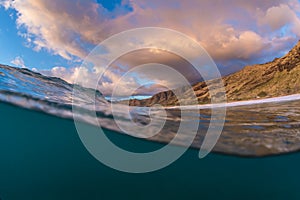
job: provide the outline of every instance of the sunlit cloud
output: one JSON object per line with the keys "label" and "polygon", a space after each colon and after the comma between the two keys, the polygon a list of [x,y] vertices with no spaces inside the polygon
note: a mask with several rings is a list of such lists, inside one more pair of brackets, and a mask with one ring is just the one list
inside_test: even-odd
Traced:
{"label": "sunlit cloud", "polygon": [[288,33],[293,33],[297,36],[300,37],[300,20],[296,13],[292,8],[285,4],[281,4],[278,6],[274,6],[268,9],[259,21],[262,25],[268,25],[272,30],[273,31],[277,31],[283,28],[285,28],[288,30],[284,30]]}
{"label": "sunlit cloud", "polygon": [[10,62],[17,67],[26,68],[27,68],[25,65],[25,63],[23,59],[19,56],[18,56],[13,60]]}
{"label": "sunlit cloud", "polygon": [[[168,0],[164,1],[158,0],[124,0],[112,10],[107,9],[95,0],[78,0],[74,1],[64,0],[19,0],[15,1],[9,0],[0,0],[0,4],[6,9],[13,9],[18,13],[16,22],[21,34],[35,51],[47,50],[52,54],[60,56],[68,60],[82,61],[94,47],[107,38],[113,35],[132,28],[153,26],[173,29],[189,36],[201,44],[218,64],[222,72],[228,73],[238,69],[247,64],[259,63],[272,60],[273,58],[281,56],[297,42],[300,36],[300,3],[296,0],[281,0],[263,1],[259,0],[247,1],[234,0],[222,1],[214,0],[210,1],[178,0]],[[125,70],[129,70],[136,63],[134,56],[129,56],[115,67],[123,65],[124,69],[112,71],[100,85],[101,89],[107,93],[111,90],[121,77]],[[48,74],[60,77],[72,83],[78,73],[78,67],[72,66],[70,67],[58,67],[48,70]],[[84,77],[85,85],[92,86],[103,69],[100,64],[95,69],[91,70],[86,69],[86,73],[79,74]],[[142,80],[146,83],[149,79],[153,79],[155,72],[134,77],[124,83],[124,89],[141,84]],[[143,52],[137,53],[135,57],[144,57],[146,61],[154,54],[161,54],[161,50],[153,48],[149,54]],[[188,71],[187,66],[178,65],[174,68]],[[178,42],[172,38],[167,38],[170,44]],[[174,57],[165,55],[165,60],[174,59]],[[159,80],[154,80],[153,85],[160,85]],[[123,44],[121,40],[119,45],[138,45],[136,44]],[[166,63],[173,62],[162,60]],[[150,41],[144,40],[145,44]]]}

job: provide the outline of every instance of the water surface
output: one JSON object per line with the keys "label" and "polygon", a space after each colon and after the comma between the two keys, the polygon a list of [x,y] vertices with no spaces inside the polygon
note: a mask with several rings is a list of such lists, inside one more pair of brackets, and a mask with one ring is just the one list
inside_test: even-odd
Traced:
{"label": "water surface", "polygon": [[[151,108],[129,108],[123,105],[118,105],[117,113],[116,111],[113,116],[110,104],[105,99],[100,92],[77,86],[77,92],[76,99],[73,98],[73,90],[74,86],[60,79],[42,76],[42,75],[25,69],[21,69],[4,66],[0,66],[0,101],[16,105],[25,108],[54,115],[62,118],[73,119],[72,103],[79,107],[82,111],[78,117],[80,121],[97,126],[98,122],[103,128],[120,133],[124,133],[116,124],[114,118],[118,117],[123,125],[129,129],[131,128],[131,120],[145,127],[149,123],[150,117],[148,114]],[[300,150],[300,114],[299,110],[300,102],[300,95],[294,95],[290,96],[264,100],[240,102],[227,104],[227,111],[226,122],[221,136],[214,148],[214,152],[244,156],[263,156],[294,152]],[[161,131],[156,135],[147,139],[153,141],[161,143],[168,143],[173,139],[177,132],[180,123],[181,115],[187,116],[190,121],[199,121],[198,133],[192,145],[193,148],[200,148],[210,121],[219,119],[211,119],[211,105],[199,106],[176,107],[166,109],[167,120],[165,125]],[[191,135],[187,132],[181,135],[177,145],[186,146],[190,136]],[[151,117],[158,120],[162,119],[164,110],[156,108],[154,113]],[[94,108],[94,101],[96,105],[97,124],[88,112]],[[144,134],[152,135],[151,128]],[[125,110],[130,109],[130,116]]]}

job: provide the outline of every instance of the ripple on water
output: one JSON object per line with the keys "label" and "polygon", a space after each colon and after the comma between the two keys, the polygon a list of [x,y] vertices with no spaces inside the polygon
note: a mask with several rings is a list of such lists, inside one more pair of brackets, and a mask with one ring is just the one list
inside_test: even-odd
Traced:
{"label": "ripple on water", "polygon": [[[286,153],[300,150],[300,101],[298,96],[292,96],[269,100],[263,103],[241,102],[234,104],[230,104],[227,108],[227,115],[222,134],[214,149],[215,152],[245,156],[262,156]],[[45,77],[40,74],[24,69],[18,69],[0,65],[0,101],[14,104],[22,107],[47,113],[60,117],[73,119],[72,106],[72,101],[79,103],[74,106],[80,106],[82,111],[78,117],[82,122],[90,123],[94,121],[89,111],[93,108],[95,90],[77,87],[79,96],[72,100],[73,86],[62,80],[57,78]],[[198,133],[192,145],[193,148],[200,148],[207,131],[211,117],[211,106],[189,106],[181,108],[169,108],[166,112],[167,116],[166,123],[162,130],[156,135],[149,138],[149,140],[166,143],[170,142],[176,134],[179,127],[181,114],[180,109],[182,110],[189,121],[200,121]],[[114,121],[114,120],[109,104],[99,92],[96,92],[97,118],[102,127],[122,133]],[[149,117],[144,113],[148,113],[147,108],[136,108],[131,110],[131,116],[129,119],[124,105],[120,105],[115,113],[119,119],[122,119],[123,126],[130,126],[130,122],[133,115],[139,124],[146,125],[149,123]],[[178,145],[185,145],[190,138],[189,131],[179,136]],[[161,119],[159,111],[151,117]],[[220,126],[218,119],[211,119],[215,122],[215,126]],[[150,128],[149,135],[152,135]]]}

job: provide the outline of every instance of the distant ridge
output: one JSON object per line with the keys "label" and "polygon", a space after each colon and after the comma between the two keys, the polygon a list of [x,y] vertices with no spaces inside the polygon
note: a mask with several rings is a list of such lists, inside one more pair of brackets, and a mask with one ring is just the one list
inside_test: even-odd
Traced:
{"label": "distant ridge", "polygon": [[[234,101],[248,100],[260,98],[265,98],[282,96],[300,93],[300,40],[297,45],[287,54],[281,58],[277,58],[271,62],[264,64],[249,66],[246,67],[240,71],[224,77],[223,80],[226,91],[227,101],[231,102]],[[160,104],[166,106],[180,105],[176,97],[172,91],[164,91],[154,95],[148,99],[140,100],[134,99],[123,103],[129,104],[131,106],[151,106],[156,104]],[[180,89],[184,91],[184,100],[186,105],[191,101],[191,97],[190,93],[194,91],[198,99],[199,104],[203,104],[210,103],[210,99],[211,99],[208,88],[205,82],[200,82],[192,86],[193,91]],[[213,81],[211,83],[213,86]]]}

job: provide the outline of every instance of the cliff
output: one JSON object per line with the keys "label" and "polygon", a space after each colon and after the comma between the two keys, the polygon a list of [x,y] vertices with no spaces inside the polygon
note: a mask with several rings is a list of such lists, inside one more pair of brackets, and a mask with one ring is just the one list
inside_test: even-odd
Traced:
{"label": "cliff", "polygon": [[[263,64],[248,66],[241,70],[233,74],[223,77],[223,80],[226,92],[227,100],[228,102],[262,98],[275,97],[300,93],[300,40],[299,43],[287,54],[281,58],[277,58],[271,62]],[[176,97],[172,91],[164,91],[154,95],[150,99],[138,100],[134,99],[123,103],[129,104],[131,106],[151,106],[155,104],[160,104],[164,106],[169,106],[180,105]],[[192,102],[190,93],[194,91],[198,99],[199,104],[209,103],[211,99],[207,85],[205,82],[200,82],[192,86],[193,91],[185,88],[179,88],[184,92],[185,104]],[[214,84],[212,80],[210,84]]]}

